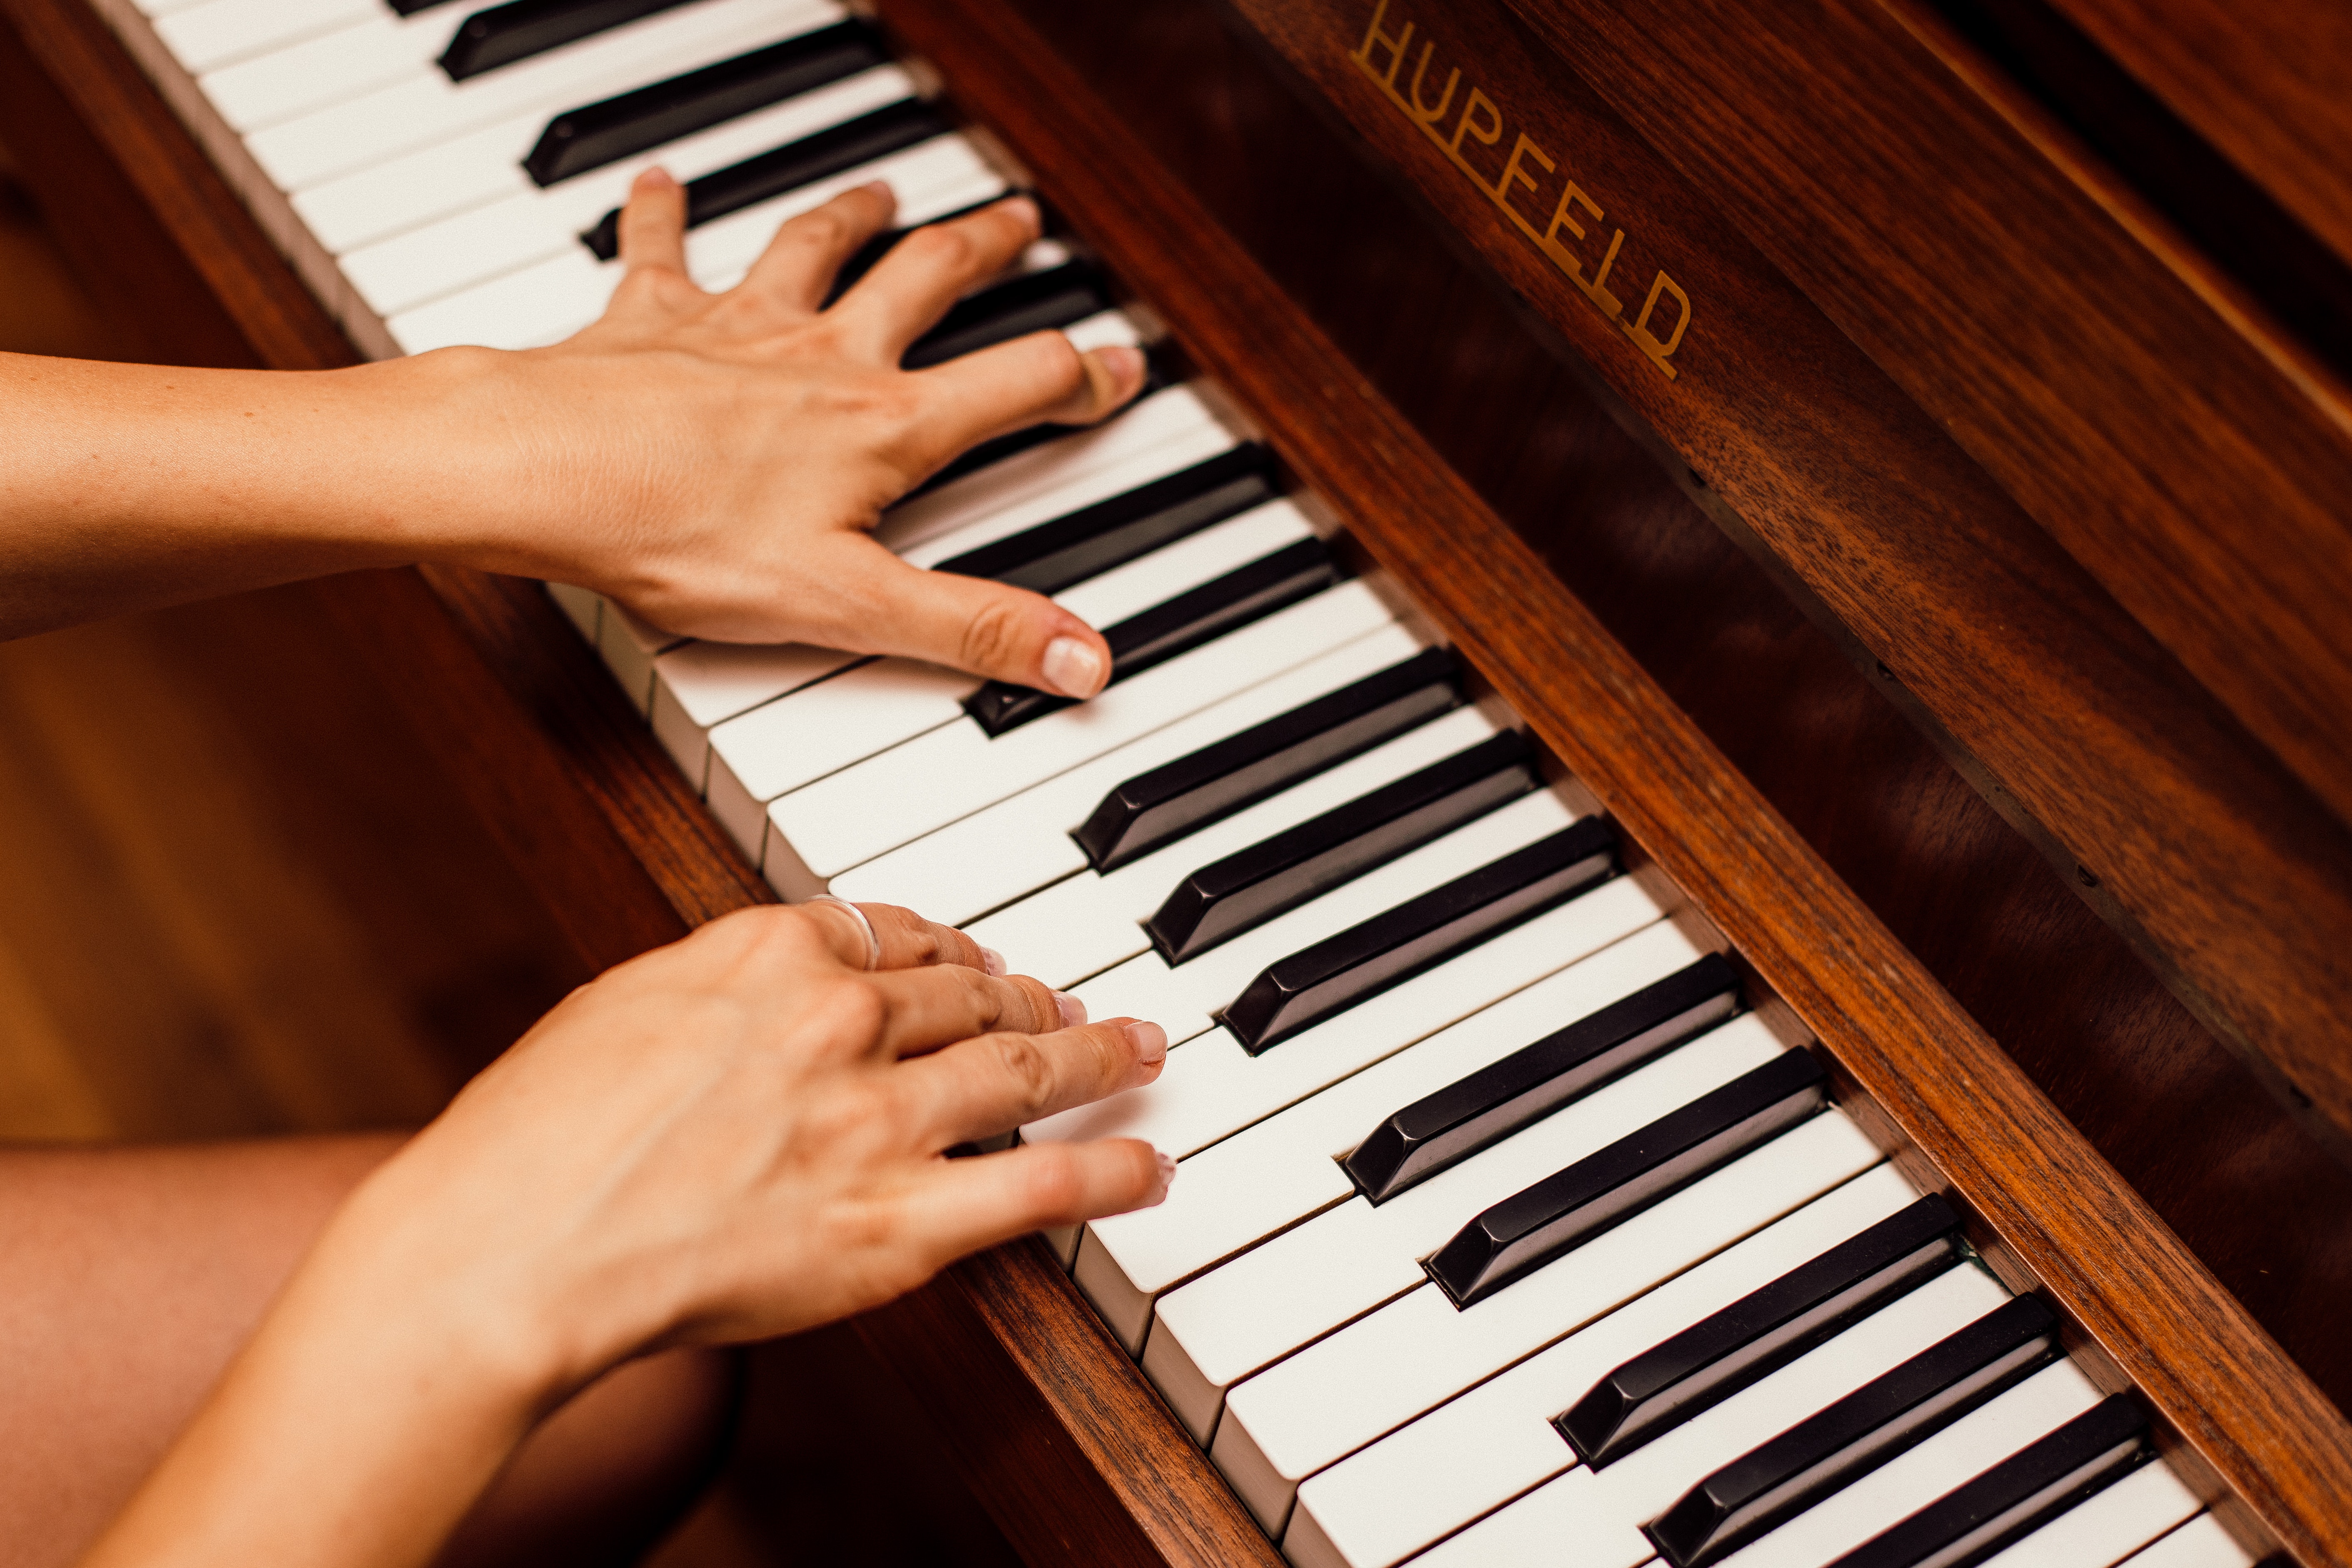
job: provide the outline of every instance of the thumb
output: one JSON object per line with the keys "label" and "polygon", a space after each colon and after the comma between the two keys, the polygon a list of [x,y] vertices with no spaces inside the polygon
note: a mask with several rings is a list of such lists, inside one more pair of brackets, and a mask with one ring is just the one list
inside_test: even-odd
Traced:
{"label": "thumb", "polygon": [[1110,675],[1110,653],[1102,637],[1084,621],[1040,594],[982,579],[911,566],[876,544],[843,563],[865,582],[841,584],[848,600],[865,606],[875,618],[858,632],[870,643],[877,628],[887,628],[889,646],[874,650],[912,656],[994,679],[1075,698],[1092,697],[1103,688]]}

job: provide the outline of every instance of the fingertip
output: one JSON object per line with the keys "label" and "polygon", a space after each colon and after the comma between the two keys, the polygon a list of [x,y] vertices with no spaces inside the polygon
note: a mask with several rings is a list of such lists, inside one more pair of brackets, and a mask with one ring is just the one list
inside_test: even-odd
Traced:
{"label": "fingertip", "polygon": [[1179,1168],[1178,1162],[1165,1152],[1155,1149],[1153,1152],[1160,1177],[1160,1187],[1158,1195],[1153,1201],[1154,1205],[1165,1201],[1171,1188]]}
{"label": "fingertip", "polygon": [[1110,671],[1107,653],[1095,641],[1067,634],[1051,639],[1042,656],[1039,669],[1046,688],[1061,695],[1083,700],[1093,697],[1106,686]]}
{"label": "fingertip", "polygon": [[1122,1026],[1122,1037],[1132,1051],[1139,1065],[1150,1067],[1163,1062],[1167,1057],[1169,1046],[1166,1031],[1159,1025],[1146,1021],[1131,1020]]}
{"label": "fingertip", "polygon": [[1141,389],[1148,376],[1148,358],[1142,350],[1131,345],[1115,344],[1090,351],[1103,369],[1109,385],[1111,406],[1116,407],[1129,401]]}
{"label": "fingertip", "polygon": [[1053,994],[1062,1027],[1076,1027],[1088,1022],[1085,1004],[1074,995],[1055,990]]}
{"label": "fingertip", "polygon": [[1033,198],[1025,195],[1018,195],[1001,202],[995,210],[1019,219],[1025,226],[1029,237],[1034,238],[1043,233],[1043,220],[1041,209]]}
{"label": "fingertip", "polygon": [[656,165],[641,172],[632,183],[632,192],[650,195],[663,193],[679,188],[679,183],[664,166]]}
{"label": "fingertip", "polygon": [[980,950],[984,973],[992,977],[1003,977],[1009,973],[1009,965],[1003,954],[996,950],[982,945]]}

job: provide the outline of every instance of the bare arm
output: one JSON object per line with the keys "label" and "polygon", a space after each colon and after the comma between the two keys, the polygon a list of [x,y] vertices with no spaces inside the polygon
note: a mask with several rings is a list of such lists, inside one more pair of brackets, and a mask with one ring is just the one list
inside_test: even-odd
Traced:
{"label": "bare arm", "polygon": [[1173,1166],[1134,1140],[1035,1147],[949,1162],[940,1151],[1157,1078],[1167,1049],[1162,1030],[1127,1020],[1066,1025],[1076,1011],[1036,981],[988,975],[996,964],[963,935],[885,906],[866,906],[882,940],[882,965],[865,973],[866,934],[845,910],[818,905],[743,911],[617,969],[571,996],[357,1191],[205,1406],[84,1568],[224,1568],[262,1562],[363,1568],[424,1563],[537,1418],[613,1364],[655,1348],[764,1339],[847,1315],[909,1289],[957,1256],[1019,1234],[1158,1201]]}
{"label": "bare arm", "polygon": [[1107,651],[1092,630],[1034,593],[905,567],[866,535],[884,506],[977,440],[1045,419],[1085,423],[1114,410],[1142,384],[1141,356],[1123,348],[1078,354],[1058,333],[1039,333],[918,373],[898,371],[898,356],[960,294],[1008,265],[1037,231],[1034,207],[1019,199],[906,240],[829,310],[817,309],[840,262],[890,220],[887,190],[856,190],[786,225],[743,284],[709,296],[684,276],[682,191],[658,174],[641,178],[623,216],[624,280],[604,320],[562,345],[518,353],[461,348],[326,374],[169,369],[0,355],[0,395],[10,415],[0,480],[0,637],[22,635],[102,616],[346,569],[436,561],[570,582],[605,592],[664,629],[725,641],[809,641],[853,651],[908,654],[1075,695],[1091,695],[1108,675]]}

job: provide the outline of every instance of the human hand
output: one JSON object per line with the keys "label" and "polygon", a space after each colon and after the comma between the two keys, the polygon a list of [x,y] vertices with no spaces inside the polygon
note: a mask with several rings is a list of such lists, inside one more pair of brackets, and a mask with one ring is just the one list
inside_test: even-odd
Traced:
{"label": "human hand", "polygon": [[1123,346],[1080,354],[1060,332],[1042,331],[915,373],[897,368],[903,352],[967,290],[1006,268],[1039,233],[1037,209],[1024,197],[911,233],[829,309],[819,309],[840,265],[889,223],[894,203],[886,186],[856,189],[783,225],[742,284],[721,295],[704,292],[685,273],[683,189],[657,171],[637,180],[618,228],[625,274],[604,319],[563,344],[500,357],[496,372],[501,432],[524,446],[521,490],[532,502],[479,552],[480,563],[595,588],[666,630],[727,642],[803,641],[855,652],[906,654],[1066,695],[1091,696],[1108,678],[1108,649],[1087,624],[1029,590],[908,566],[869,536],[884,508],[961,451],[990,437],[1041,422],[1088,424],[1125,404],[1143,384],[1143,356]]}
{"label": "human hand", "polygon": [[542,1373],[568,1388],[646,1349],[766,1339],[849,1315],[909,1290],[955,1258],[1025,1232],[1158,1202],[1173,1165],[1137,1140],[1043,1145],[950,1162],[941,1151],[1156,1079],[1168,1047],[1159,1026],[1122,1019],[1087,1025],[1078,1005],[1032,979],[987,974],[996,962],[967,936],[887,905],[865,906],[882,949],[878,968],[865,973],[866,932],[845,908],[816,904],[741,912],[612,971],[560,1005],[361,1191],[330,1232],[312,1267],[373,1279],[367,1294],[429,1279],[432,1300],[496,1318],[554,1358]]}

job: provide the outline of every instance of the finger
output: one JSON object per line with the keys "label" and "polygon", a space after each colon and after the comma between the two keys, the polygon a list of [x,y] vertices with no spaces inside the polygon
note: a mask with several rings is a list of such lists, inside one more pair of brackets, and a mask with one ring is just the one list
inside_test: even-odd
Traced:
{"label": "finger", "polygon": [[1036,1035],[1000,1033],[968,1038],[936,1052],[902,1063],[894,1083],[913,1107],[927,1152],[999,1134],[1055,1113],[1157,1080],[1169,1051],[1166,1033],[1159,1025],[1129,1019],[1117,1019]]}
{"label": "finger", "polygon": [[657,167],[642,172],[633,182],[620,215],[617,238],[625,275],[635,275],[650,269],[664,269],[685,274],[684,235],[688,201],[683,186],[665,170]]}
{"label": "finger", "polygon": [[905,1198],[904,1234],[941,1267],[960,1257],[1046,1226],[1072,1225],[1157,1204],[1164,1198],[1176,1173],[1176,1163],[1141,1141],[1122,1139],[1080,1143],[1049,1142],[969,1159],[943,1162]]}
{"label": "finger", "polygon": [[829,605],[808,606],[824,624],[811,626],[810,633],[832,646],[911,657],[1072,698],[1092,697],[1107,684],[1111,671],[1109,648],[1099,634],[1080,618],[1038,593],[986,580],[914,567],[863,535],[843,537],[826,562]]}
{"label": "finger", "polygon": [[1004,271],[1042,231],[1042,222],[1034,202],[1018,196],[958,220],[927,226],[908,234],[832,308],[830,314],[846,334],[854,352],[866,352],[880,363],[895,366],[914,340],[935,324],[966,290]]}
{"label": "finger", "polygon": [[927,395],[909,434],[918,451],[932,458],[932,467],[993,436],[1043,423],[1082,425],[1097,422],[1126,404],[1143,387],[1148,365],[1140,350],[1118,344],[1080,353],[1063,332],[1049,330],[1000,343],[913,374],[925,383]]}
{"label": "finger", "polygon": [[1001,1031],[1037,1035],[1085,1023],[1084,1005],[1027,975],[992,976],[965,966],[943,964],[928,968],[885,971],[866,979],[884,1005],[884,1018],[876,1044],[881,1054],[904,1058],[923,1054],[984,1034]]}
{"label": "finger", "polygon": [[896,211],[896,197],[887,184],[877,181],[845,192],[782,225],[736,291],[794,312],[813,313],[822,305],[841,266],[875,236],[887,227]]}
{"label": "finger", "polygon": [[880,903],[848,904],[845,900],[813,900],[803,907],[823,921],[828,945],[850,967],[865,967],[875,945],[880,949],[875,970],[893,970],[948,963],[980,970],[992,976],[1007,973],[1003,956],[982,945],[960,930],[930,921],[904,907]]}

